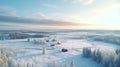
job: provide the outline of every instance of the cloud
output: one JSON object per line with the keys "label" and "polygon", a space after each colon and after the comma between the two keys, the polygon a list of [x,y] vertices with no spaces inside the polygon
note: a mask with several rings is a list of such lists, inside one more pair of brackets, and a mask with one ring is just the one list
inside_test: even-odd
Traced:
{"label": "cloud", "polygon": [[80,1],[83,5],[87,5],[91,4],[96,0],[80,0]]}
{"label": "cloud", "polygon": [[81,23],[76,23],[72,21],[61,20],[53,19],[45,19],[31,18],[18,17],[14,16],[0,16],[0,29],[4,30],[2,29],[11,30],[32,30],[47,29],[75,29],[81,27],[79,28],[86,26],[92,25],[93,24]]}
{"label": "cloud", "polygon": [[2,7],[0,7],[0,15],[5,15],[16,16],[17,15],[15,10],[10,8]]}
{"label": "cloud", "polygon": [[43,6],[51,8],[58,8],[56,6],[51,4],[46,3],[44,4],[43,5]]}
{"label": "cloud", "polygon": [[[52,17],[48,16],[45,14],[40,12],[32,14],[32,15],[21,17],[16,14],[16,11],[5,8],[0,8],[1,13],[0,14],[0,29],[40,29],[38,28],[43,29],[59,29],[70,28],[72,26],[76,27],[76,26],[80,25],[81,26],[88,25],[83,23],[81,24],[75,23],[71,21],[67,21],[59,19],[55,18],[57,17]],[[58,17],[58,14],[57,15]]]}
{"label": "cloud", "polygon": [[27,25],[41,25],[45,26],[43,25],[57,26],[65,26],[74,25],[78,25],[75,23],[69,22],[56,20],[48,19],[37,19],[29,18],[25,18],[13,16],[0,16],[0,24],[4,24],[5,23],[10,24],[14,24]]}
{"label": "cloud", "polygon": [[102,5],[96,6],[89,11],[88,13],[93,16],[100,18],[101,21],[103,17],[104,19],[108,20],[113,20],[108,18],[111,18],[109,17],[116,18],[117,18],[119,13],[120,5],[120,3],[116,2],[107,2],[103,4]]}
{"label": "cloud", "polygon": [[75,16],[69,16],[65,18],[64,19],[64,20],[70,22],[68,21],[74,22],[80,24],[93,25],[95,25],[100,24],[96,22],[100,19],[99,18],[93,17],[87,17]]}
{"label": "cloud", "polygon": [[100,6],[92,10],[93,13],[102,14],[108,14],[106,15],[111,14],[111,12],[115,11],[120,8],[120,3],[114,2],[110,2],[112,3],[107,3]]}
{"label": "cloud", "polygon": [[111,24],[114,25],[112,24],[117,25],[118,25],[119,21],[120,22],[119,18],[120,20],[120,9],[119,11],[120,7],[120,2],[118,2],[115,0],[100,0],[102,1],[97,1],[93,4],[91,6],[87,6],[87,10],[82,9],[84,10],[80,10],[84,12],[81,12],[80,16],[79,13],[77,18],[76,16],[74,20],[74,16],[73,19],[70,20],[73,20],[78,21],[76,20],[83,22],[92,23],[96,22],[94,23],[103,24],[109,24],[107,25]]}
{"label": "cloud", "polygon": [[23,26],[17,25],[6,25],[2,24],[4,25],[0,25],[0,30],[24,30],[27,29]]}
{"label": "cloud", "polygon": [[49,17],[43,13],[35,13],[30,16],[28,17],[32,18],[43,19],[49,19]]}
{"label": "cloud", "polygon": [[92,4],[95,0],[72,0],[72,3],[81,3],[83,5],[88,5]]}

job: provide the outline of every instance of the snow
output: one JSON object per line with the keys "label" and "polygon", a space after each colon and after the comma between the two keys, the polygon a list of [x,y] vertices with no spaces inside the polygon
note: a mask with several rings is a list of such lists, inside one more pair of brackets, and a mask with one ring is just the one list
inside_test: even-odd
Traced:
{"label": "snow", "polygon": [[[91,60],[93,59],[88,58],[84,58],[82,55],[82,48],[87,47],[97,47],[106,49],[107,48],[116,48],[120,47],[119,45],[117,45],[109,43],[94,41],[89,41],[86,39],[66,39],[71,36],[73,35],[71,34],[68,34],[68,35],[64,33],[62,34],[58,34],[54,35],[58,38],[55,38],[62,43],[59,45],[53,46],[53,47],[49,45],[53,43],[53,44],[56,42],[52,42],[46,43],[48,45],[43,45],[43,43],[36,44],[34,43],[34,39],[39,40],[37,41],[42,40],[43,40],[43,41],[47,39],[50,39],[48,38],[30,38],[30,42],[27,41],[27,39],[23,39],[9,40],[1,40],[0,43],[0,48],[2,49],[4,48],[7,54],[8,52],[9,56],[9,59],[12,59],[21,66],[23,65],[21,64],[25,64],[27,67],[27,64],[32,65],[35,67],[45,67],[52,66],[52,64],[60,65],[60,67],[64,67],[65,64],[69,66],[73,59],[74,61],[74,63],[75,67],[101,67],[101,65],[93,61]],[[68,49],[68,52],[62,52],[61,49],[64,48]],[[47,53],[43,54],[43,47],[45,47]],[[83,35],[87,35],[88,33],[84,32],[86,33],[81,33],[82,36]],[[76,35],[75,37],[77,37],[79,33],[77,33],[77,35],[74,32],[73,36],[74,35]]]}

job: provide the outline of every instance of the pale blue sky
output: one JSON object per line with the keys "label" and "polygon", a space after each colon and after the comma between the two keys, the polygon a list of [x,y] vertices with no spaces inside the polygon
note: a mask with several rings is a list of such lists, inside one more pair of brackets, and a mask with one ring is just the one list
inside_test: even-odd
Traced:
{"label": "pale blue sky", "polygon": [[119,24],[120,26],[120,0],[0,0],[0,28],[3,29],[40,29],[120,29]]}

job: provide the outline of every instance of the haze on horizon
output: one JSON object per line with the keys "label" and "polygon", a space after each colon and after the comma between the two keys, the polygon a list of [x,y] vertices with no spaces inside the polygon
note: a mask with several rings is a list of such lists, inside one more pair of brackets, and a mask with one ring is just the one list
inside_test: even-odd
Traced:
{"label": "haze on horizon", "polygon": [[32,30],[37,29],[35,30],[44,29],[101,29],[106,30],[104,29],[115,30],[120,30],[120,0],[0,0],[0,30],[5,30],[28,29]]}

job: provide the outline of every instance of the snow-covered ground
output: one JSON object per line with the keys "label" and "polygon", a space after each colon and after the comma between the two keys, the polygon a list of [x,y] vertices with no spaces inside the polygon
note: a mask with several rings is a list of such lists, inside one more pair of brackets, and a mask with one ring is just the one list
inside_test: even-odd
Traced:
{"label": "snow-covered ground", "polygon": [[[119,48],[120,46],[115,44],[108,43],[95,41],[89,41],[89,40],[84,38],[82,39],[75,39],[72,37],[80,37],[78,36],[79,34],[84,35],[82,34],[86,35],[89,34],[85,32],[83,33],[71,33],[73,34],[62,33],[54,35],[51,36],[47,38],[48,37],[42,38],[30,38],[30,41],[27,41],[27,39],[23,39],[9,40],[1,40],[0,43],[0,49],[3,49],[8,55],[8,59],[13,60],[18,64],[22,64],[26,67],[27,67],[28,63],[31,64],[32,67],[54,67],[52,66],[61,67],[65,67],[66,64],[69,67],[70,67],[73,61],[74,61],[74,63],[75,67],[101,67],[101,65],[93,61],[89,58],[84,58],[82,55],[82,48],[87,47],[96,47],[100,48],[109,49]],[[56,39],[56,41],[45,42],[46,40],[50,40],[52,39]],[[64,52],[60,51],[64,48],[69,50],[66,52]],[[39,43],[35,43],[34,40],[40,41]],[[60,42],[60,44],[56,44],[56,42]],[[45,47],[45,54],[43,54],[44,50]],[[55,44],[55,46],[50,46],[53,44]]]}

